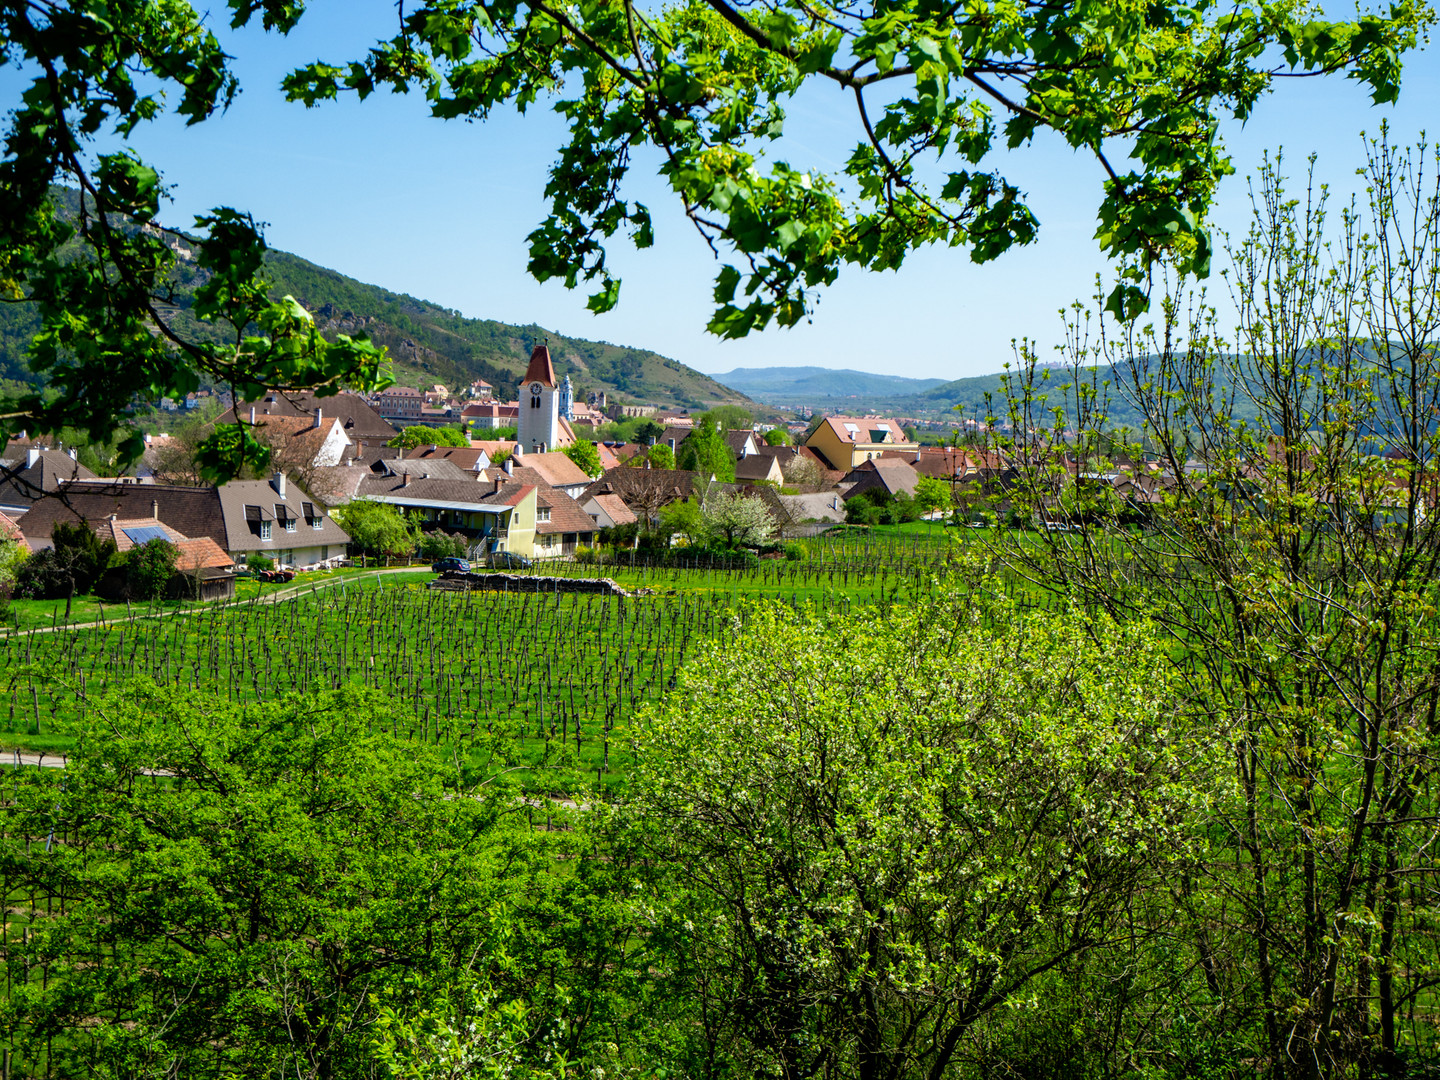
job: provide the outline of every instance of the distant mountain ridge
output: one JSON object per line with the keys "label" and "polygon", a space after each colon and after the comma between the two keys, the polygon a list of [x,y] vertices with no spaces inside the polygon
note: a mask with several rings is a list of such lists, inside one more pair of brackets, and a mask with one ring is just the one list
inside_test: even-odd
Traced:
{"label": "distant mountain ridge", "polygon": [[[548,342],[557,377],[570,376],[580,402],[586,390],[603,391],[614,400],[700,410],[724,403],[753,407],[752,399],[681,363],[649,350],[566,336],[533,324],[526,326],[466,317],[430,302],[360,281],[274,248],[267,253],[266,268],[274,296],[292,295],[314,314],[318,327],[326,337],[362,330],[390,351],[397,382],[421,388],[439,382],[452,389],[467,387],[477,377],[491,383],[500,399],[514,398],[534,344]],[[26,351],[40,321],[28,303],[0,303],[0,378],[37,382],[25,363]],[[215,339],[215,328],[200,324],[189,314],[188,296],[203,279],[183,252],[175,270],[183,302],[172,321],[177,330],[200,339]],[[78,210],[78,193],[55,189],[62,215]]]}
{"label": "distant mountain ridge", "polygon": [[761,402],[773,405],[801,404],[854,397],[887,399],[918,394],[944,384],[943,379],[919,379],[865,372],[849,369],[833,369],[815,366],[790,367],[740,368],[714,376],[718,381]]}

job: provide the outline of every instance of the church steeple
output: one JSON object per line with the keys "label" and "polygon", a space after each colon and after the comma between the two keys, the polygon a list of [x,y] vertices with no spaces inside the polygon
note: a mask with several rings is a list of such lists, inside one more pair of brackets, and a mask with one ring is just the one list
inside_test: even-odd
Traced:
{"label": "church steeple", "polygon": [[547,344],[535,345],[523,382],[527,384],[538,383],[551,388],[557,387],[555,375]]}
{"label": "church steeple", "polygon": [[559,420],[559,392],[548,348],[546,344],[538,344],[534,349],[523,381],[520,386],[517,443],[520,453],[542,453],[561,445],[561,428]]}

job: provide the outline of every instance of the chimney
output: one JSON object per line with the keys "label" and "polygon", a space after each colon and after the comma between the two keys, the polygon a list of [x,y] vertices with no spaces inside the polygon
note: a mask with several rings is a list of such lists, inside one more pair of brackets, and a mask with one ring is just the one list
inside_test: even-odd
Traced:
{"label": "chimney", "polygon": [[499,494],[503,485],[505,482],[505,478],[502,474],[497,474],[494,484],[494,490],[493,494]]}
{"label": "chimney", "polygon": [[513,465],[513,457],[507,457],[503,463],[503,470],[507,476],[513,476],[514,463]]}
{"label": "chimney", "polygon": [[250,408],[250,423],[253,427],[256,421],[256,409],[253,404]]}
{"label": "chimney", "polygon": [[286,498],[287,482],[285,474],[281,471],[277,471],[272,478],[272,486],[282,500]]}
{"label": "chimney", "polygon": [[437,444],[432,444],[429,449],[431,454],[437,453],[439,448]]}
{"label": "chimney", "polygon": [[33,468],[40,459],[42,451],[40,447],[32,446],[27,449],[27,468]]}
{"label": "chimney", "polygon": [[409,471],[401,473],[401,488],[409,486],[411,477]]}
{"label": "chimney", "polygon": [[73,460],[78,460],[77,449],[72,448],[67,451],[68,456]]}
{"label": "chimney", "polygon": [[317,430],[322,426],[323,414],[323,409],[317,407],[314,422],[314,426]]}
{"label": "chimney", "polygon": [[152,498],[152,517],[158,520],[158,511],[159,509],[158,500]]}

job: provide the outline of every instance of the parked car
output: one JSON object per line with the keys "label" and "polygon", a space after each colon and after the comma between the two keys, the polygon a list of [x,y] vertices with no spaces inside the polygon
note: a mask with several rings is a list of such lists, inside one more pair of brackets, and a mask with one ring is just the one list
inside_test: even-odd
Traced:
{"label": "parked car", "polygon": [[469,572],[471,568],[470,564],[466,559],[455,557],[443,557],[432,564],[431,569],[435,573],[454,572]]}
{"label": "parked car", "polygon": [[531,562],[528,558],[512,552],[504,551],[490,552],[487,558],[488,565],[493,568],[527,568],[531,566]]}

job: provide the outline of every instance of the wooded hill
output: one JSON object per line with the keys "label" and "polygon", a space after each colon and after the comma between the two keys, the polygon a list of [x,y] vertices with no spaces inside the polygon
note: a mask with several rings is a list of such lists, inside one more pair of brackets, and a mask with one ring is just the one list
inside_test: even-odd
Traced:
{"label": "wooded hill", "polygon": [[[292,295],[311,311],[325,336],[362,331],[389,349],[398,383],[420,387],[442,382],[453,390],[481,377],[495,386],[501,399],[513,398],[534,344],[547,340],[558,376],[570,375],[580,401],[585,390],[604,390],[615,400],[697,409],[723,404],[753,405],[748,397],[685,365],[648,350],[565,336],[537,325],[519,326],[492,320],[468,318],[431,302],[359,281],[286,252],[271,249],[265,261],[274,296]],[[26,351],[40,320],[29,303],[0,303],[0,378],[35,382],[25,362]],[[204,339],[212,334],[188,315],[188,298],[202,279],[182,252],[176,275],[181,305],[171,323],[187,335]],[[56,191],[62,214],[78,209],[78,192]]]}
{"label": "wooded hill", "polygon": [[[803,405],[815,406],[828,401],[844,402],[857,397],[868,401],[912,396],[941,385],[944,379],[917,379],[845,369],[804,366],[793,367],[738,368],[715,376],[724,384],[757,400],[774,406]],[[853,402],[844,407],[853,408]]]}

